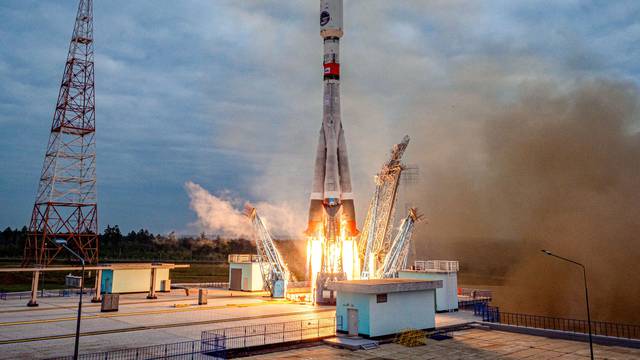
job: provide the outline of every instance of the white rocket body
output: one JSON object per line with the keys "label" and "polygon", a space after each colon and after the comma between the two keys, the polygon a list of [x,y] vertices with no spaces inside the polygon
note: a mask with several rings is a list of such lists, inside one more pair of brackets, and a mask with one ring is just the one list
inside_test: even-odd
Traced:
{"label": "white rocket body", "polygon": [[323,118],[317,150],[312,191],[310,198],[309,225],[307,234],[315,234],[324,221],[324,216],[335,217],[338,211],[342,210],[342,217],[346,222],[346,231],[349,236],[354,236],[358,233],[355,222],[355,214],[348,159],[344,132],[341,121],[340,98],[340,74],[339,41],[343,34],[342,25],[342,0],[320,0],[320,31],[324,44],[324,56],[323,61],[324,77]]}

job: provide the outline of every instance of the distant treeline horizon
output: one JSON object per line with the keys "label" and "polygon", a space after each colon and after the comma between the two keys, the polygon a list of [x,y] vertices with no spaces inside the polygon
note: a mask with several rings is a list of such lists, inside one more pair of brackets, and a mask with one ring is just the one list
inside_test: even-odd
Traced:
{"label": "distant treeline horizon", "polygon": [[[122,234],[118,225],[108,225],[99,236],[99,261],[108,260],[128,259],[145,260],[193,260],[226,261],[228,255],[235,253],[255,253],[256,249],[252,241],[244,238],[224,238],[218,235],[208,235],[204,233],[197,235],[178,235],[173,232],[166,234],[154,234],[145,229],[141,229],[137,231],[131,231],[125,235]],[[7,227],[0,233],[0,254],[6,257],[22,258],[28,231],[28,227],[24,226],[20,229]]]}

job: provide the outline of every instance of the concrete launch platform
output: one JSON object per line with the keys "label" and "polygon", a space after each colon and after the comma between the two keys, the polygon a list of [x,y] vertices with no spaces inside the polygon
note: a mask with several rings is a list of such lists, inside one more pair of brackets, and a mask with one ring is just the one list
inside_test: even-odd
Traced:
{"label": "concrete launch platform", "polygon": [[[260,295],[217,289],[209,289],[208,305],[197,306],[197,295],[186,296],[184,290],[175,290],[170,293],[159,293],[157,300],[146,300],[146,294],[128,294],[120,296],[120,308],[118,312],[101,313],[99,304],[90,304],[88,296],[83,306],[83,316],[81,328],[80,352],[85,353],[161,344],[200,339],[201,331],[220,328],[269,322],[280,322],[301,319],[334,317],[334,308],[298,304],[282,301],[275,301]],[[74,341],[78,296],[62,298],[41,298],[39,308],[26,308],[26,300],[0,300],[0,359],[30,359],[72,354]]]}
{"label": "concrete launch platform", "polygon": [[[175,290],[170,293],[159,293],[157,300],[146,300],[146,294],[121,294],[119,312],[101,313],[99,304],[84,303],[80,345],[80,353],[87,353],[170,343],[200,339],[201,331],[245,325],[282,322],[294,320],[335,317],[335,307],[300,304],[276,300],[251,293],[214,289],[209,289],[208,305],[197,306],[197,295],[186,296],[184,290]],[[26,300],[0,300],[0,359],[30,359],[72,354],[73,348],[78,297],[41,298],[39,308],[26,308]],[[473,316],[464,312],[439,314],[436,318],[437,328],[473,321]]]}
{"label": "concrete launch platform", "polygon": [[[326,318],[335,316],[335,308],[278,301],[257,294],[216,289],[209,289],[208,305],[198,306],[195,295],[186,296],[184,289],[158,295],[158,300],[146,300],[146,294],[121,295],[120,311],[112,313],[100,313],[99,304],[84,303],[80,352],[87,353],[170,343],[200,339],[201,331],[245,325],[271,323],[305,319]],[[453,339],[437,341],[428,338],[426,346],[409,348],[395,344],[382,344],[376,349],[355,351],[323,345],[274,352],[260,355],[260,358],[319,359],[348,358],[361,359],[401,359],[424,358],[440,359],[547,358],[576,359],[588,358],[588,347],[586,343],[492,330],[473,329],[453,332]],[[41,298],[39,308],[27,308],[24,300],[0,300],[0,359],[36,359],[71,354],[73,350],[77,297],[58,298]],[[441,329],[478,321],[469,311],[436,314],[436,328]],[[640,349],[595,345],[597,358],[622,359],[640,358]]]}

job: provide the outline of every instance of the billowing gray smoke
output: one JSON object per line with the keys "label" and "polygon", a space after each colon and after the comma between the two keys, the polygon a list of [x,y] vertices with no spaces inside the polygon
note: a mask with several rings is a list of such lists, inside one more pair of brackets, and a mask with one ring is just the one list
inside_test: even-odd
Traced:
{"label": "billowing gray smoke", "polygon": [[[569,2],[548,2],[543,6],[532,6],[529,2],[406,1],[345,1],[345,31],[341,57],[342,118],[349,154],[357,214],[360,227],[374,187],[372,177],[386,158],[389,147],[408,133],[412,139],[404,161],[420,166],[421,187],[411,194],[429,222],[418,227],[418,249],[422,258],[459,258],[466,273],[479,274],[478,283],[509,278],[509,295],[501,305],[511,310],[583,317],[579,270],[544,256],[538,250],[544,247],[588,263],[597,318],[631,321],[621,315],[625,306],[638,310],[635,299],[639,297],[637,281],[639,181],[638,116],[637,61],[637,5],[632,2],[617,2],[603,6]],[[246,38],[228,54],[241,64],[261,65],[249,74],[244,70],[229,82],[229,93],[240,95],[217,106],[212,118],[226,119],[215,128],[214,146],[233,150],[256,168],[257,173],[248,200],[287,204],[297,223],[305,223],[322,108],[320,64],[322,57],[316,5],[302,6],[294,2],[271,2],[267,7],[232,1],[233,13],[223,18],[238,19]],[[636,85],[612,79],[616,76],[632,78]],[[275,10],[275,3],[288,3],[286,11]],[[604,80],[584,79],[600,75]]]}
{"label": "billowing gray smoke", "polygon": [[[460,259],[462,268],[481,277],[485,283],[493,276],[506,278],[506,286],[497,292],[498,302],[504,310],[584,318],[584,297],[580,268],[541,254],[540,249],[548,249],[586,264],[592,301],[592,309],[596,319],[640,323],[640,139],[638,135],[639,91],[633,84],[608,80],[586,80],[572,85],[548,83],[522,87],[514,98],[488,107],[476,108],[478,117],[445,125],[426,120],[419,126],[425,142],[410,154],[419,159],[423,181],[416,196],[429,221],[416,235],[418,257]],[[473,113],[475,107],[471,104],[466,112]]]}

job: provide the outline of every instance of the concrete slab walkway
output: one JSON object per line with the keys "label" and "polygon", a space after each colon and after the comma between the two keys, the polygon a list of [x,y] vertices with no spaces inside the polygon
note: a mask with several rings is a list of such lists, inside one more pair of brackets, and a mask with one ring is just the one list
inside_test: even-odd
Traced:
{"label": "concrete slab walkway", "polygon": [[[461,360],[482,359],[563,359],[589,359],[589,349],[587,343],[563,340],[506,332],[475,329],[453,332],[453,339],[437,341],[428,338],[426,346],[406,347],[396,344],[383,344],[378,349],[350,351],[352,350],[334,348],[326,345],[260,355],[248,359],[316,359],[320,360],[339,359],[457,359]],[[595,358],[600,359],[611,359],[615,360],[640,359],[640,349],[613,347],[595,345]]]}

